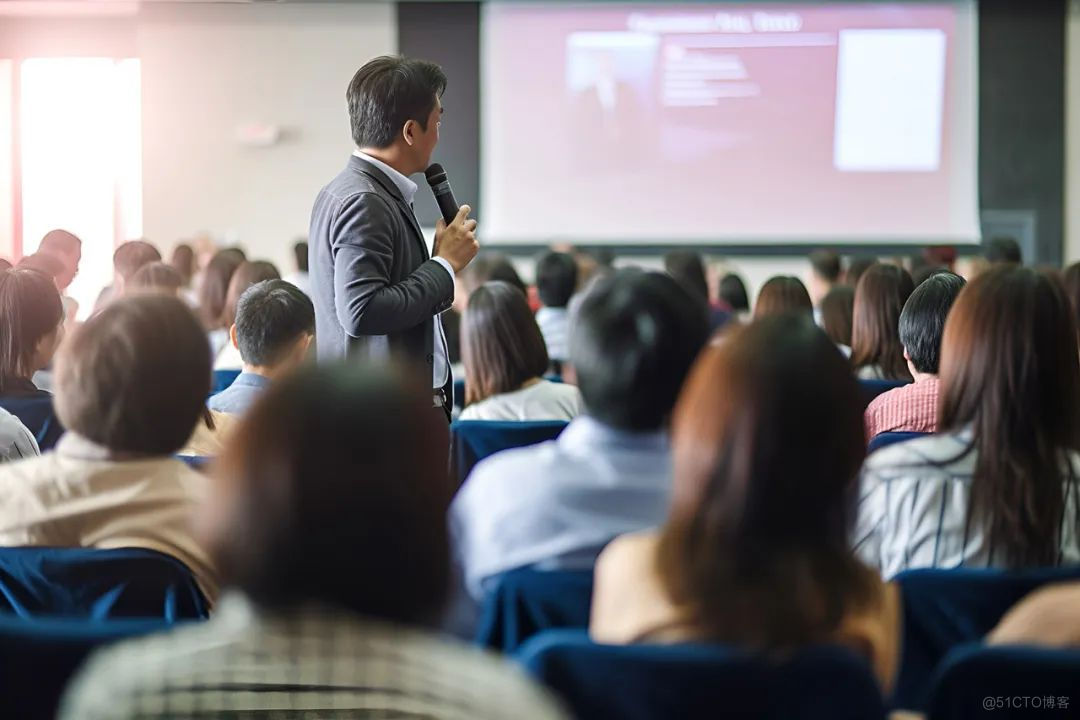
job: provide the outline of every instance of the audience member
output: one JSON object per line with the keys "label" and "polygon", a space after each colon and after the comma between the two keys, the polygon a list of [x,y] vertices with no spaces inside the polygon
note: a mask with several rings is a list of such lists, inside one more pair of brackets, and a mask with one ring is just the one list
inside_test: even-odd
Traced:
{"label": "audience member", "polygon": [[17,268],[0,272],[0,406],[19,418],[29,429],[43,450],[52,448],[64,431],[54,411],[50,393],[38,388],[32,380],[35,373],[48,367],[64,335],[64,318],[61,298],[52,278],[36,270],[25,268]]}
{"label": "audience member", "polygon": [[904,305],[914,288],[910,275],[898,266],[877,263],[863,273],[856,288],[853,317],[852,342],[852,363],[860,379],[903,381],[911,382],[912,378],[908,370],[898,332],[899,317]]}
{"label": "audience member", "polygon": [[116,645],[95,656],[69,689],[61,718],[163,718],[192,713],[217,716],[501,718],[561,718],[557,705],[518,670],[479,651],[442,638],[427,629],[440,614],[450,581],[446,510],[450,494],[446,472],[447,425],[431,408],[431,388],[407,385],[399,373],[343,366],[299,373],[276,384],[254,408],[216,468],[210,499],[198,519],[197,534],[210,551],[230,592],[208,623],[185,626],[172,633]]}
{"label": "audience member", "polygon": [[743,280],[736,273],[727,273],[719,281],[719,300],[740,319],[744,319],[748,316],[750,311],[749,296]]}
{"label": "audience member", "polygon": [[907,568],[978,566],[1017,568],[1080,562],[1077,474],[1080,470],[1080,457],[1074,450],[1080,431],[1080,359],[1072,314],[1063,290],[1055,281],[1032,270],[1009,264],[991,269],[968,284],[957,299],[947,319],[941,351],[939,434],[888,447],[869,457],[864,468],[855,547],[866,561],[889,577]]}
{"label": "audience member", "polygon": [[[226,297],[232,277],[238,267],[246,261],[243,252],[236,248],[227,248],[216,253],[207,264],[199,288],[198,305],[200,318],[207,332],[212,333],[223,328],[221,323],[226,301]],[[227,336],[223,336],[219,333],[216,337],[220,344],[215,347],[211,342],[211,350],[214,357],[221,348]]]}
{"label": "audience member", "polygon": [[38,249],[38,253],[48,253],[60,259],[65,265],[65,271],[56,277],[58,287],[61,293],[65,316],[68,323],[74,323],[80,303],[65,293],[78,274],[82,255],[82,240],[75,235],[65,230],[55,229],[45,234],[40,243]]}
{"label": "audience member", "polygon": [[700,254],[692,251],[680,251],[668,252],[664,257],[664,270],[684,288],[700,298],[704,304],[708,304],[710,299],[704,263]]}
{"label": "audience member", "polygon": [[1003,263],[1017,265],[1022,264],[1022,255],[1020,247],[1017,241],[1011,237],[994,237],[987,242],[984,247],[984,257],[991,265]]}
{"label": "audience member", "polygon": [[543,337],[523,295],[508,283],[494,280],[473,291],[464,315],[462,327],[463,356],[466,373],[465,407],[460,420],[538,421],[543,420],[571,420],[580,412],[581,395],[574,385],[551,382],[542,378],[548,367],[549,359]]}
{"label": "audience member", "polygon": [[482,595],[484,580],[509,569],[540,563],[545,567],[590,567],[601,548],[616,535],[655,526],[663,519],[670,496],[670,461],[666,425],[684,376],[707,338],[707,322],[700,303],[665,274],[624,270],[600,281],[582,302],[572,329],[571,357],[586,410],[555,441],[500,453],[478,464],[454,499],[451,518],[467,587],[474,598]]}
{"label": "audience member", "polygon": [[809,286],[808,290],[814,307],[818,308],[829,291],[841,281],[841,259],[835,252],[824,250],[812,251],[808,257],[811,268]]}
{"label": "audience member", "polygon": [[293,248],[294,261],[296,270],[286,275],[283,279],[288,282],[293,284],[306,294],[310,295],[310,284],[308,272],[308,260],[309,246],[305,239],[294,243]]}
{"label": "audience member", "polygon": [[9,261],[3,258],[0,258],[0,272],[8,270],[14,266]]}
{"label": "audience member", "polygon": [[142,240],[136,240],[123,243],[115,251],[113,257],[114,272],[113,297],[118,297],[125,292],[127,284],[138,270],[145,265],[163,260],[160,253],[152,244]]}
{"label": "audience member", "polygon": [[753,314],[754,320],[773,315],[791,313],[805,313],[813,317],[813,306],[810,296],[802,282],[798,278],[791,276],[776,276],[771,278],[762,286],[755,304]]}
{"label": "audience member", "polygon": [[712,642],[770,654],[821,644],[845,644],[868,659],[883,689],[890,689],[897,665],[900,615],[898,591],[860,563],[848,544],[859,468],[865,453],[861,417],[861,392],[841,354],[808,316],[769,316],[733,333],[723,346],[704,351],[680,396],[673,425],[673,498],[666,522],[657,530],[617,537],[603,552],[596,565],[590,635],[602,643]]}
{"label": "audience member", "polygon": [[1063,281],[1066,293],[1077,319],[1080,320],[1080,261],[1067,267],[1063,274]]}
{"label": "audience member", "polygon": [[845,285],[835,285],[824,297],[820,304],[820,324],[825,332],[847,358],[851,356],[851,342],[855,291],[852,287]]}
{"label": "audience member", "polygon": [[188,243],[180,243],[174,247],[169,263],[174,270],[178,273],[181,279],[181,287],[186,289],[191,287],[198,268],[197,267],[195,254],[193,248]]}
{"label": "audience member", "polygon": [[299,368],[308,358],[315,331],[314,307],[309,297],[296,285],[287,281],[270,279],[256,283],[243,292],[237,305],[235,322],[230,329],[230,340],[242,359],[243,371],[228,388],[210,398],[207,404],[212,411],[231,414],[244,414],[269,385]]}
{"label": "audience member", "polygon": [[876,258],[871,256],[858,256],[850,259],[844,278],[844,284],[856,288],[863,273],[878,262]]}
{"label": "audience member", "polygon": [[162,262],[153,262],[143,266],[129,279],[127,287],[131,290],[153,291],[178,297],[181,290],[184,285],[184,279],[180,273],[173,265]]}
{"label": "audience member", "polygon": [[0,407],[0,463],[4,463],[40,455],[39,447],[33,435],[29,430],[18,418]]}
{"label": "audience member", "polygon": [[938,375],[941,344],[948,313],[965,283],[962,278],[948,271],[939,270],[914,290],[906,302],[899,318],[899,336],[907,366],[915,382],[880,394],[870,403],[865,412],[866,431],[868,440],[883,432],[916,432],[931,433],[937,431],[938,419],[939,380]]}
{"label": "audience member", "polygon": [[236,347],[229,342],[230,330],[235,321],[237,304],[241,295],[251,286],[261,281],[281,278],[278,270],[272,263],[264,261],[245,261],[236,269],[230,280],[219,324],[220,328],[210,334],[211,346],[220,348],[215,356],[214,370],[233,370],[242,369],[243,361]]}
{"label": "audience member", "polygon": [[16,267],[34,270],[46,275],[52,279],[58,290],[62,290],[61,285],[66,268],[63,259],[43,251],[22,257]]}
{"label": "audience member", "polygon": [[160,295],[136,294],[115,300],[73,332],[57,356],[55,408],[67,431],[56,448],[40,457],[0,466],[0,546],[143,547],[175,556],[191,570],[208,598],[214,599],[217,584],[213,567],[200,545],[191,536],[189,524],[206,491],[206,479],[171,456],[183,445],[200,415],[209,386],[210,369],[205,337],[191,311],[178,299]]}
{"label": "audience member", "polygon": [[989,645],[1035,645],[1058,648],[1074,648],[1080,646],[1080,581],[1050,584],[1031,593],[1011,609],[985,639]]}
{"label": "audience member", "polygon": [[560,365],[568,359],[568,348],[569,316],[568,305],[577,288],[578,267],[573,257],[566,253],[548,252],[537,261],[536,282],[540,300],[543,306],[536,312],[536,320],[544,339],[550,359]]}
{"label": "audience member", "polygon": [[469,297],[480,286],[490,281],[502,281],[510,284],[521,291],[524,296],[529,297],[529,290],[521,279],[513,265],[504,255],[497,253],[485,252],[478,255],[462,272],[459,276],[455,288],[454,309],[459,313],[463,313]]}

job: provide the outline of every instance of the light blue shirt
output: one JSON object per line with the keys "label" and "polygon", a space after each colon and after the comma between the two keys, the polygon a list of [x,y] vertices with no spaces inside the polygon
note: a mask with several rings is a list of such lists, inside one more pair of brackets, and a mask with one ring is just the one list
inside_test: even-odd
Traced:
{"label": "light blue shirt", "polygon": [[[438,389],[443,387],[449,380],[450,366],[444,332],[440,315],[435,315],[433,319],[433,331],[434,335],[433,350],[433,388]],[[396,169],[374,157],[357,150],[353,154],[377,167],[387,175],[401,193],[406,203],[412,208],[418,185]],[[452,280],[455,280],[455,272],[448,261],[440,257],[431,258],[447,270]]]}
{"label": "light blue shirt", "polygon": [[585,415],[572,421],[558,439],[530,447],[504,451],[479,463],[457,494],[450,509],[450,522],[456,554],[469,594],[478,600],[482,595],[484,579],[512,569],[536,564],[546,568],[591,568],[601,549],[617,535],[656,527],[666,519],[671,492],[671,461],[667,432],[635,433],[613,429]]}
{"label": "light blue shirt", "polygon": [[242,372],[236,378],[230,386],[221,392],[214,395],[208,400],[207,405],[210,410],[229,414],[240,415],[245,413],[271,383],[269,379],[256,373]]}

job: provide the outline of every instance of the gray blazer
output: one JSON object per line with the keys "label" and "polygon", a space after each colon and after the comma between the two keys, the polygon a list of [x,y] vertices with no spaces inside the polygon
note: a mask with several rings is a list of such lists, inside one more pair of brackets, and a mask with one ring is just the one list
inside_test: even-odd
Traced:
{"label": "gray blazer", "polygon": [[443,266],[432,260],[419,225],[395,184],[381,170],[359,157],[351,156],[345,169],[318,193],[312,213],[309,237],[309,274],[316,315],[316,339],[319,362],[353,358],[384,360],[392,356],[404,357],[433,372],[433,317],[451,307],[454,295],[454,282]]}

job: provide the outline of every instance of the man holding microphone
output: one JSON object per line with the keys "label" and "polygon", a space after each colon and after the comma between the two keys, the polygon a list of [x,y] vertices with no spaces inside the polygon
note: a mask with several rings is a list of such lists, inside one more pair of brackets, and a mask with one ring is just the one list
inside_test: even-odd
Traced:
{"label": "man holding microphone", "polygon": [[348,85],[347,96],[352,135],[356,149],[344,170],[319,192],[312,213],[309,237],[309,270],[316,315],[316,339],[319,361],[349,358],[382,359],[400,355],[428,369],[432,381],[433,403],[449,415],[452,381],[440,314],[452,306],[455,276],[477,255],[476,221],[468,219],[469,205],[461,206],[452,222],[438,221],[431,257],[411,205],[418,186],[408,176],[426,170],[438,140],[446,76],[436,64],[402,57],[379,57],[361,67]]}

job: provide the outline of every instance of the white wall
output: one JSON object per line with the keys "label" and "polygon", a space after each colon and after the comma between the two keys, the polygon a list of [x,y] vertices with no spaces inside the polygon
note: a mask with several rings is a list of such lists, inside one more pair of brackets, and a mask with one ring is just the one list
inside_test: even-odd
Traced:
{"label": "white wall", "polygon": [[1080,260],[1080,0],[1072,0],[1070,6],[1066,42],[1066,144],[1065,199],[1065,261],[1069,263]]}
{"label": "white wall", "polygon": [[[292,269],[291,244],[297,235],[306,235],[311,207],[318,189],[343,167],[352,149],[344,96],[350,76],[369,58],[396,51],[396,32],[394,4],[146,4],[140,12],[137,33],[138,53],[142,60],[143,114],[144,235],[166,250],[179,240],[207,230],[219,240],[242,244],[250,257],[275,261],[283,273]],[[260,148],[241,146],[233,136],[238,125],[263,122],[283,127],[284,138],[275,146]]]}

